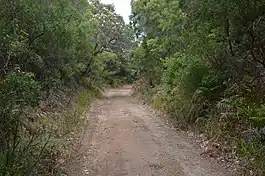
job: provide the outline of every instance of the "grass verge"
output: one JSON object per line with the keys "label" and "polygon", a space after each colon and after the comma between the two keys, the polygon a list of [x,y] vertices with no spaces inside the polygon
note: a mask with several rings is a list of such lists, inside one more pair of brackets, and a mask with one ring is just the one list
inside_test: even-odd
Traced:
{"label": "grass verge", "polygon": [[49,110],[33,109],[27,110],[25,114],[21,114],[17,119],[16,131],[5,149],[0,151],[0,176],[36,176],[40,175],[43,176],[62,175],[66,174],[62,166],[67,159],[67,158],[71,156],[71,145],[74,140],[74,135],[80,131],[84,121],[84,114],[95,97],[99,96],[99,91],[92,89],[84,89],[77,93],[70,106],[65,106],[64,108]]}

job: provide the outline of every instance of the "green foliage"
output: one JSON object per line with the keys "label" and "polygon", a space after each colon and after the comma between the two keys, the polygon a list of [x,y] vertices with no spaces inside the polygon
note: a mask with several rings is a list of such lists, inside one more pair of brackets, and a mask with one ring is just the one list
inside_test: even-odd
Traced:
{"label": "green foliage", "polygon": [[1,120],[0,126],[1,130],[0,137],[1,144],[0,163],[0,173],[3,175],[16,175],[19,171],[23,174],[27,174],[38,161],[45,146],[45,139],[40,143],[35,141],[36,136],[32,136],[28,138],[21,137],[23,136],[27,136],[27,134],[23,134],[24,124],[28,120],[27,115],[29,111],[29,107],[33,107],[37,106],[40,99],[40,85],[35,79],[34,75],[31,73],[18,73],[10,72],[0,83],[0,96],[1,100],[0,109],[0,122]]}
{"label": "green foliage", "polygon": [[169,90],[173,90],[176,87],[182,87],[182,89],[186,92],[182,92],[187,96],[192,96],[195,92],[196,90],[201,88],[203,86],[203,81],[208,74],[208,68],[198,59],[192,56],[180,54],[176,54],[171,58],[169,58],[165,60],[165,65],[163,66],[167,69],[165,69],[163,78],[163,82]]}
{"label": "green foliage", "polygon": [[[16,125],[23,125],[20,127],[16,126],[16,129],[9,130],[12,132],[12,137],[6,149],[1,150],[0,155],[0,171],[1,175],[57,175],[64,172],[56,162],[62,156],[66,149],[71,148],[69,139],[73,138],[73,134],[80,132],[80,124],[85,123],[83,116],[91,102],[99,94],[96,90],[90,89],[86,89],[81,91],[77,98],[76,103],[74,106],[64,112],[56,119],[42,115],[40,119],[35,119],[35,122],[30,122]],[[37,131],[32,131],[35,129],[29,126],[34,125]],[[49,114],[51,117],[53,114]],[[68,155],[73,154],[69,153]]]}
{"label": "green foliage", "polygon": [[19,107],[31,106],[36,106],[38,103],[40,96],[40,86],[38,82],[35,79],[34,75],[31,73],[20,74],[10,73],[11,74],[7,75],[5,79],[1,81],[1,92],[0,92],[2,103],[1,107],[5,106],[8,108],[18,107],[20,110],[21,108]]}
{"label": "green foliage", "polygon": [[34,80],[34,75],[29,73],[24,74],[20,74],[10,73],[5,79],[0,82],[0,96],[1,100],[0,107],[0,115],[1,113],[0,119],[1,123],[0,124],[1,129],[0,138],[2,145],[3,150],[9,147],[9,143],[12,139],[18,135],[18,131],[22,123],[25,119],[25,115],[27,112],[27,108],[31,106],[32,107],[37,105],[40,98],[40,87],[39,83]]}
{"label": "green foliage", "polygon": [[[242,1],[234,0],[230,1],[186,0],[134,0],[132,4],[132,10],[131,23],[135,30],[139,41],[139,46],[134,51],[132,56],[134,67],[139,77],[143,77],[149,84],[143,84],[146,92],[152,92],[153,98],[149,98],[152,102],[153,106],[164,110],[181,123],[198,126],[211,137],[219,136],[231,142],[236,142],[243,152],[257,159],[260,152],[257,147],[250,148],[238,140],[244,136],[244,131],[256,129],[262,130],[265,126],[264,119],[265,112],[264,105],[264,74],[265,68],[264,59],[264,32],[265,27],[264,20],[265,0],[251,1]],[[264,140],[260,136],[256,137],[254,146],[265,146]],[[254,167],[263,169],[264,162],[259,162],[255,160],[257,165]],[[257,170],[257,174],[264,173]],[[148,88],[156,91],[147,91]]]}
{"label": "green foliage", "polygon": [[[41,105],[40,100],[45,101],[53,91],[72,89],[77,91],[80,87],[85,86],[97,93],[103,85],[112,85],[121,83],[129,77],[129,66],[123,63],[127,62],[130,51],[134,44],[134,35],[132,30],[115,11],[113,5],[102,4],[97,0],[86,1],[82,0],[44,0],[40,1],[24,0],[0,0],[0,7],[0,79],[0,152],[0,175],[49,175],[53,167],[58,156],[60,145],[67,139],[61,138],[62,133],[70,133],[79,122],[81,115],[95,93],[82,93],[82,98],[77,100],[78,107],[69,113],[67,117],[57,121],[48,120],[46,116],[40,119],[36,109]],[[42,113],[50,113],[46,111]]]}

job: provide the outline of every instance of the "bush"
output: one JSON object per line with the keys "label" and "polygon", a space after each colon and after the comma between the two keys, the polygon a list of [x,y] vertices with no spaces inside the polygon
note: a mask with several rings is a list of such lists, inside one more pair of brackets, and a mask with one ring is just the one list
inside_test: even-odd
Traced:
{"label": "bush", "polygon": [[37,106],[40,98],[40,86],[38,82],[34,80],[34,75],[30,73],[20,74],[11,73],[5,78],[0,83],[0,100],[1,98],[0,107],[0,113],[1,115],[0,120],[0,124],[1,134],[0,132],[1,149],[4,150],[8,149],[10,143],[17,142],[16,136],[17,138],[20,133],[20,129],[22,128],[24,123],[29,120],[25,115],[29,112],[29,108]]}
{"label": "bush", "polygon": [[[4,79],[0,81],[0,99],[2,100],[0,103],[0,130],[1,128],[0,137],[1,149],[0,158],[1,164],[0,162],[1,171],[2,175],[13,175],[23,170],[23,173],[27,173],[35,163],[35,161],[31,159],[32,163],[29,163],[25,157],[26,156],[36,157],[40,153],[34,153],[36,146],[35,140],[36,136],[30,136],[29,138],[29,133],[34,132],[27,125],[31,119],[26,116],[31,112],[31,108],[37,106],[40,99],[40,85],[35,79],[33,73],[10,73]],[[44,144],[37,146],[42,148]],[[27,163],[27,166],[24,164]]]}
{"label": "bush", "polygon": [[[62,163],[58,163],[59,159],[64,160],[70,159],[66,157],[71,156],[71,144],[74,134],[79,133],[84,122],[82,117],[93,99],[100,94],[98,91],[93,89],[85,89],[79,93],[77,97],[73,107],[60,107],[60,109],[54,109],[55,112],[47,110],[43,111],[35,108],[39,97],[39,92],[40,88],[38,83],[34,81],[32,74],[20,75],[14,75],[7,76],[6,82],[10,81],[14,84],[16,79],[18,83],[10,92],[17,90],[21,92],[12,95],[22,96],[31,95],[36,95],[36,99],[29,99],[27,103],[23,102],[19,106],[18,102],[13,103],[15,108],[24,108],[20,111],[12,109],[11,111],[17,113],[11,113],[6,111],[7,115],[5,116],[0,116],[7,121],[1,121],[1,141],[6,145],[1,145],[0,160],[0,175],[7,176],[12,175],[16,176],[25,175],[40,175],[44,176],[57,175],[64,172],[61,167]],[[32,91],[27,94],[26,91]],[[33,93],[34,89],[36,94]]]}

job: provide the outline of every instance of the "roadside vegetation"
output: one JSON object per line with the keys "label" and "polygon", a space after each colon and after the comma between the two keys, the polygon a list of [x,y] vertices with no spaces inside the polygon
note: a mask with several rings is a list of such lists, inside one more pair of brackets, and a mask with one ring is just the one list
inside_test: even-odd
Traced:
{"label": "roadside vegetation", "polygon": [[98,96],[101,89],[107,86],[115,86],[131,79],[126,65],[129,55],[129,51],[133,44],[133,31],[124,22],[122,17],[116,13],[112,5],[106,5],[97,0],[88,1],[84,0],[45,0],[41,1],[23,0],[0,0],[0,8],[0,107],[0,175],[4,176],[41,175],[58,175],[64,172],[61,166],[67,157],[64,151],[69,149],[73,134],[78,132],[79,126],[83,119],[82,115],[88,107],[92,99]]}
{"label": "roadside vegetation", "polygon": [[131,25],[125,24],[122,17],[116,13],[113,6],[103,4],[98,0],[45,0],[41,1],[23,0],[0,0],[0,145],[0,175],[7,176],[38,175],[59,175],[65,173],[64,166],[74,149],[70,147],[74,135],[80,131],[79,125],[84,123],[83,115],[93,98],[97,97],[104,87],[120,85],[138,79],[135,85],[145,98],[153,107],[165,112],[181,126],[193,128],[199,133],[206,134],[211,143],[219,143],[221,153],[229,153],[240,158],[241,175],[265,175],[265,104],[265,74],[265,0],[252,1],[242,0],[219,1],[199,0],[132,0]]}
{"label": "roadside vegetation", "polygon": [[205,133],[211,141],[219,143],[221,147],[226,147],[225,153],[236,153],[245,169],[241,170],[243,175],[265,175],[264,163],[265,133],[265,125],[264,86],[265,80],[264,76],[265,70],[265,38],[264,34],[265,24],[265,1],[261,0],[256,1],[238,0],[223,1],[193,0],[134,0],[132,4],[132,10],[131,23],[134,27],[139,42],[139,46],[132,52],[132,67],[135,71],[136,75],[140,78],[136,85],[146,98],[154,107],[164,111],[177,121],[182,126],[189,126],[201,133]]}

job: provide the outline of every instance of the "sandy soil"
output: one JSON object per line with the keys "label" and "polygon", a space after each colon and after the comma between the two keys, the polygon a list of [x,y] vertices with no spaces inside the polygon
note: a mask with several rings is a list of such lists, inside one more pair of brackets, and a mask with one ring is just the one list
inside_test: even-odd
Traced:
{"label": "sandy soil", "polygon": [[132,89],[129,85],[119,89],[111,89],[103,93],[103,98],[94,102],[87,117],[88,123],[80,151],[80,158],[74,161],[70,169],[70,176],[226,176],[230,175],[222,166],[217,164],[212,160],[208,160],[202,157],[199,150],[187,139],[174,130],[167,126],[162,119],[151,112],[132,97]]}

